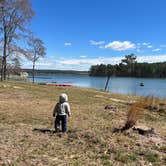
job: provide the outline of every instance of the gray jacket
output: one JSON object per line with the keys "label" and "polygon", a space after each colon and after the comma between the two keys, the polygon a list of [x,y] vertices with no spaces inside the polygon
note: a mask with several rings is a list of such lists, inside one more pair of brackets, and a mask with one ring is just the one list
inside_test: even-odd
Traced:
{"label": "gray jacket", "polygon": [[63,94],[60,95],[59,100],[59,101],[56,105],[53,111],[53,116],[58,115],[66,115],[70,116],[71,115],[70,106],[68,102],[68,99],[67,95],[63,93]]}

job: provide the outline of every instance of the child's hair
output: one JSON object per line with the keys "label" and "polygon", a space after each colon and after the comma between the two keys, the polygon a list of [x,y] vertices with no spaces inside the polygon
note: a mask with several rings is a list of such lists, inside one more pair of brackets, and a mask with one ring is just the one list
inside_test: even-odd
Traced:
{"label": "child's hair", "polygon": [[59,100],[60,103],[67,102],[68,101],[68,97],[67,94],[63,93],[61,95],[60,93]]}

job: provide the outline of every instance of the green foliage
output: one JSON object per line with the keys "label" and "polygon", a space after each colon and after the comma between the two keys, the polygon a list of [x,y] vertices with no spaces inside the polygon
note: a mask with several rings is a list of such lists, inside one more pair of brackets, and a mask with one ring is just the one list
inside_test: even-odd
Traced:
{"label": "green foliage", "polygon": [[[105,166],[111,166],[112,164],[110,158],[110,154],[103,154],[100,156],[101,162],[102,160],[102,165]],[[98,158],[98,157],[97,156],[97,158]]]}
{"label": "green foliage", "polygon": [[[69,70],[48,70],[42,69],[44,70],[40,69],[42,70],[37,69],[37,71],[35,68],[35,73],[38,74],[43,75],[48,74],[52,75],[50,74],[60,74],[58,73],[67,74],[75,74],[88,75],[88,71],[83,71]],[[32,75],[32,71],[33,73],[32,69],[22,69],[22,71],[26,72],[30,75]]]}
{"label": "green foliage", "polygon": [[136,161],[138,156],[137,154],[133,153],[131,154],[128,155],[128,156],[131,162],[132,161]]}
{"label": "green foliage", "polygon": [[149,151],[148,151],[144,154],[146,158],[149,162],[156,162],[160,161],[159,155],[156,153]]}
{"label": "green foliage", "polygon": [[115,158],[116,160],[124,163],[128,163],[131,162],[136,161],[137,157],[137,154],[133,153],[134,154],[124,153],[126,152],[117,151]]}
{"label": "green foliage", "polygon": [[103,163],[104,166],[110,166],[111,162],[110,164],[110,160],[104,160]]}
{"label": "green foliage", "polygon": [[125,64],[130,65],[136,63],[136,56],[133,54],[128,54],[130,55],[126,55],[125,58],[126,59],[122,59],[122,63],[127,63]]}
{"label": "green foliage", "polygon": [[45,85],[47,84],[43,82],[39,82],[38,85]]}
{"label": "green foliage", "polygon": [[126,163],[127,161],[126,154],[120,153],[122,152],[117,151],[115,158],[115,160],[119,161],[124,162]]}
{"label": "green foliage", "polygon": [[97,72],[99,74],[96,76],[106,76],[107,74],[107,70],[108,70],[106,65],[102,64],[101,65],[91,66],[90,73],[91,76],[96,75]]}
{"label": "green foliage", "polygon": [[109,64],[107,65],[102,64],[98,65],[95,65],[91,66],[89,73],[90,76],[113,76],[132,77],[157,77],[162,78],[166,77],[166,62],[152,63],[137,63],[135,54],[125,55],[125,59],[122,59],[122,62],[118,64],[114,65]]}

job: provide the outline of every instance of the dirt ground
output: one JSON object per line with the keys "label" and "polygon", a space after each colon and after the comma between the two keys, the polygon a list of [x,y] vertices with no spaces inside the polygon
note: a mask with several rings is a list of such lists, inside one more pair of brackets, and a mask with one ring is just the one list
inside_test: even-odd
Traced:
{"label": "dirt ground", "polygon": [[[63,166],[64,165],[114,165],[118,166],[125,165],[166,165],[166,115],[165,108],[159,111],[145,109],[143,113],[139,118],[137,124],[152,128],[153,127],[156,134],[147,136],[141,135],[132,130],[128,130],[122,133],[121,132],[113,133],[114,128],[120,128],[125,124],[127,111],[131,105],[127,104],[140,99],[136,96],[118,95],[95,90],[75,87],[55,87],[44,85],[40,85],[28,83],[14,82],[1,82],[0,85],[0,165],[20,166],[53,165]],[[58,133],[54,133],[54,119],[52,116],[52,111],[60,93],[64,92],[68,94],[71,107],[72,115],[68,120],[68,131],[66,134]],[[110,105],[116,109],[116,111],[108,110],[104,109],[106,105]]]}

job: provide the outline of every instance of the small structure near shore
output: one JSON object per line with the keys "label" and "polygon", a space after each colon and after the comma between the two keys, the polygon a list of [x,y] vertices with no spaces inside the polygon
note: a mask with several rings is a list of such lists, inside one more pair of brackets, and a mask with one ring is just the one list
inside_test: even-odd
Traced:
{"label": "small structure near shore", "polygon": [[20,77],[25,78],[26,78],[30,75],[26,72],[20,72]]}
{"label": "small structure near shore", "polygon": [[74,86],[71,84],[64,84],[52,83],[46,83],[46,85],[52,86],[56,86],[69,87]]}

